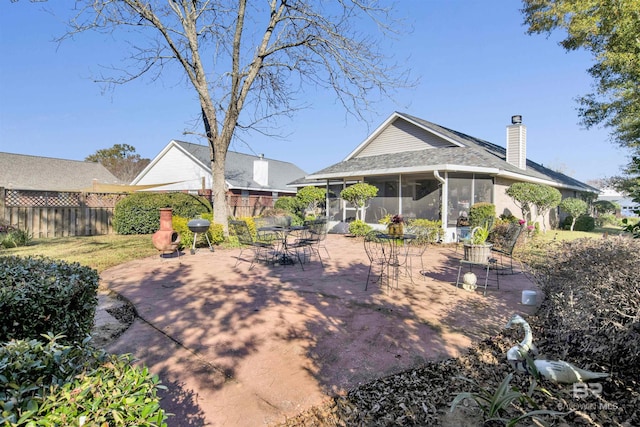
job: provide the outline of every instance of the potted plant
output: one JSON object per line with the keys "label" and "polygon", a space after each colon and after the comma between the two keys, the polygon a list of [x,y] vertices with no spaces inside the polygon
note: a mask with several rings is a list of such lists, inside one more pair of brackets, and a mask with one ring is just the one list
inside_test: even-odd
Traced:
{"label": "potted plant", "polygon": [[403,225],[404,221],[402,216],[398,214],[391,216],[390,222],[388,225],[388,234],[393,235],[402,235],[403,233]]}
{"label": "potted plant", "polygon": [[483,264],[487,263],[491,253],[492,244],[486,242],[489,235],[489,229],[485,227],[474,227],[472,230],[469,238],[464,243],[464,259],[471,262]]}

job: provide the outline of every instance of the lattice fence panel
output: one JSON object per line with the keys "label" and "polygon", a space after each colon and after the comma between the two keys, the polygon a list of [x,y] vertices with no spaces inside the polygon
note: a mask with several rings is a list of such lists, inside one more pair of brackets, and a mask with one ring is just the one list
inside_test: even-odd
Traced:
{"label": "lattice fence panel", "polygon": [[22,190],[6,189],[5,206],[10,207],[100,207],[113,208],[118,201],[126,197],[126,194],[102,193],[59,192],[53,191],[40,191]]}

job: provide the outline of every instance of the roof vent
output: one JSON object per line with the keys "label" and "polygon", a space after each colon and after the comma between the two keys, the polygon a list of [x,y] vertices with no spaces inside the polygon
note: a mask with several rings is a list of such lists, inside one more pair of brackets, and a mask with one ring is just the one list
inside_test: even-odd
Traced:
{"label": "roof vent", "polygon": [[522,122],[522,116],[520,115],[515,115],[511,117],[511,120],[512,124],[521,124]]}

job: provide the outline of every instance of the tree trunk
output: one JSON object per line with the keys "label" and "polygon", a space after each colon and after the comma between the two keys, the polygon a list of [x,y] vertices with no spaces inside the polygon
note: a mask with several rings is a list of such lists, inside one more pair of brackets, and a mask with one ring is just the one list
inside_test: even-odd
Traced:
{"label": "tree trunk", "polygon": [[213,194],[213,210],[214,214],[213,218],[214,222],[223,226],[224,235],[228,237],[228,217],[227,196],[225,172],[225,168],[227,149],[227,145],[218,138],[213,143],[215,147],[210,147],[212,157],[211,166],[213,182],[212,190]]}

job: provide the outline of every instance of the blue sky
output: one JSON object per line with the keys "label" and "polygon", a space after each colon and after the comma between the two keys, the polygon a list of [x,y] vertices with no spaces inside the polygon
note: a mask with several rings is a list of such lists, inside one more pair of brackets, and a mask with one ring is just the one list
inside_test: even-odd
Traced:
{"label": "blue sky", "polygon": [[[592,63],[587,52],[565,52],[557,43],[562,34],[526,36],[519,2],[511,0],[473,1],[402,0],[398,2],[397,15],[409,17],[415,31],[389,44],[395,59],[409,67],[413,76],[420,80],[416,88],[398,91],[394,99],[379,105],[370,123],[362,123],[345,114],[330,93],[309,92],[305,100],[312,107],[296,114],[293,120],[284,119],[278,123],[283,137],[276,139],[258,135],[232,145],[231,150],[249,153],[264,153],[266,157],[293,162],[307,172],[311,173],[342,160],[394,111],[401,111],[461,132],[504,146],[506,129],[512,115],[520,114],[527,129],[527,158],[584,181],[617,175],[627,162],[627,153],[609,141],[608,132],[603,129],[586,130],[580,127],[575,98],[591,90],[592,80],[586,71]],[[142,157],[153,158],[172,138],[205,144],[194,135],[183,135],[184,130],[202,131],[195,127],[200,105],[191,91],[169,78],[154,82],[142,79],[106,92],[93,79],[103,65],[118,64],[123,55],[118,44],[103,36],[83,34],[58,46],[52,39],[64,33],[63,18],[72,2],[60,1],[37,3],[22,0],[17,3],[0,1],[0,51],[4,52],[0,65],[0,151],[14,153],[80,160],[100,149],[119,144],[131,144]]]}

